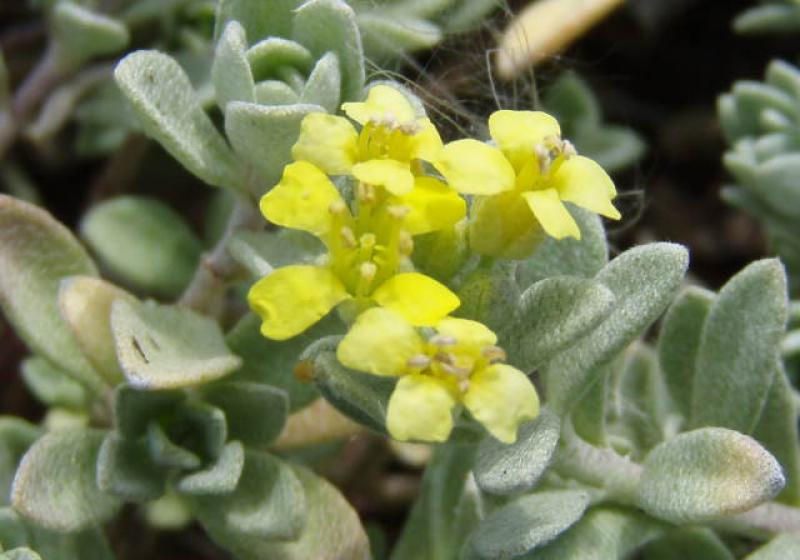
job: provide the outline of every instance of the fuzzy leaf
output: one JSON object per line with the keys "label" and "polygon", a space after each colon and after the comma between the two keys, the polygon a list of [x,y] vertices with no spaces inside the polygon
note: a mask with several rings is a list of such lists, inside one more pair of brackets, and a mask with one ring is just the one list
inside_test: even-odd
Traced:
{"label": "fuzzy leaf", "polygon": [[283,228],[278,231],[242,231],[235,235],[229,246],[230,253],[242,266],[246,267],[256,279],[267,275],[277,268],[291,264],[312,263],[326,252],[324,245],[314,236],[303,231]]}
{"label": "fuzzy leaf", "polygon": [[330,51],[336,54],[340,65],[342,89],[342,101],[355,100],[361,97],[365,78],[364,58],[360,34],[353,10],[345,2],[338,0],[310,0],[302,5],[295,13],[292,34],[292,38],[307,48],[318,58]]}
{"label": "fuzzy leaf", "polygon": [[26,385],[38,400],[47,406],[54,406],[78,410],[84,409],[90,400],[83,386],[44,358],[35,356],[27,359],[22,363],[21,372]]}
{"label": "fuzzy leaf", "polygon": [[128,44],[129,38],[128,30],[120,21],[92,11],[85,7],[73,2],[59,2],[55,7],[52,14],[53,34],[63,57],[67,60],[70,66],[75,67],[96,56],[107,55],[120,51]]}
{"label": "fuzzy leaf", "polygon": [[155,199],[132,196],[123,196],[101,203],[90,210],[81,223],[81,233],[102,264],[109,269],[110,273],[139,290],[166,296],[175,296],[189,283],[198,264],[202,250],[202,244],[180,216],[171,209]]}
{"label": "fuzzy leaf", "polygon": [[237,441],[232,441],[225,446],[216,462],[204,470],[195,472],[180,479],[176,485],[176,489],[181,493],[195,495],[210,495],[229,494],[235,490],[243,471],[245,459],[245,452],[241,443]]}
{"label": "fuzzy leaf", "polygon": [[661,444],[652,450],[645,459],[638,491],[638,505],[652,516],[677,524],[701,522],[745,511],[774,497],[784,485],[785,481],[778,461],[752,438],[731,430],[722,428],[703,428],[681,434]]}
{"label": "fuzzy leaf", "polygon": [[294,41],[278,37],[269,37],[255,43],[246,53],[254,76],[259,82],[268,78],[279,79],[281,75],[281,69],[290,68],[295,69],[304,74],[310,71],[314,63],[314,56],[302,45]]}
{"label": "fuzzy leaf", "polygon": [[248,40],[253,43],[270,36],[286,37],[290,34],[293,10],[300,4],[302,0],[221,0],[218,5],[216,17],[215,37],[219,37],[229,21],[236,20],[244,26]]}
{"label": "fuzzy leaf", "polygon": [[96,466],[98,451],[104,436],[104,432],[93,430],[76,430],[50,433],[38,440],[23,457],[15,478],[12,491],[12,502],[16,510],[34,522],[48,529],[67,532],[84,529],[104,522],[116,513],[121,504],[118,499],[103,492],[97,487]]}
{"label": "fuzzy leaf", "polygon": [[273,441],[282,432],[288,413],[288,397],[285,391],[264,384],[247,382],[226,382],[209,386],[204,392],[205,400],[225,412],[230,437],[256,447],[265,446]]}
{"label": "fuzzy leaf", "polygon": [[581,518],[588,504],[588,495],[584,492],[572,490],[558,490],[527,495],[510,502],[494,512],[482,521],[470,540],[473,549],[479,557],[488,560],[513,558],[531,551],[551,541]]}
{"label": "fuzzy leaf", "polygon": [[436,25],[425,19],[410,17],[406,14],[388,13],[382,13],[379,9],[358,14],[357,19],[363,35],[364,50],[372,60],[393,57],[409,52],[413,52],[431,48],[442,40],[443,34],[441,29]]}
{"label": "fuzzy leaf", "polygon": [[285,165],[292,161],[291,147],[296,142],[300,132],[300,123],[304,116],[312,112],[325,111],[321,106],[305,104],[274,106],[267,106],[235,101],[228,105],[225,114],[225,130],[232,144],[239,156],[257,171],[263,182],[255,194],[259,196],[274,186],[278,181]]}
{"label": "fuzzy leaf", "polygon": [[793,534],[783,534],[777,536],[765,545],[761,547],[745,558],[745,560],[786,560],[791,558],[800,557],[800,536]]}
{"label": "fuzzy leaf", "polygon": [[105,384],[83,355],[71,331],[59,312],[57,301],[59,285],[62,278],[74,275],[97,275],[96,268],[84,249],[69,231],[40,208],[0,194],[0,303],[6,318],[29,347],[72,375],[79,381],[96,391],[102,390]]}
{"label": "fuzzy leaf", "polygon": [[692,387],[696,372],[697,356],[701,340],[702,330],[715,297],[713,293],[698,287],[689,287],[679,294],[669,309],[662,323],[658,344],[658,352],[659,364],[663,372],[665,381],[674,403],[685,419],[690,418],[692,397]]}
{"label": "fuzzy leaf", "polygon": [[610,314],[614,301],[614,294],[607,288],[598,282],[571,277],[553,277],[536,282],[522,294],[517,312],[518,319],[515,328],[520,331],[519,335],[510,337],[514,342],[511,347],[517,349],[512,355],[511,361],[527,371],[533,370],[597,327]]}
{"label": "fuzzy leaf", "polygon": [[186,397],[184,392],[176,390],[142,390],[130,385],[120,385],[114,392],[112,407],[116,430],[124,437],[130,439],[138,438],[144,435],[150,422],[173,411]]}
{"label": "fuzzy leaf", "polygon": [[328,52],[319,59],[307,79],[299,101],[304,104],[311,104],[323,107],[326,112],[335,113],[339,107],[341,96],[341,74],[337,55],[333,52]]}
{"label": "fuzzy leaf", "polygon": [[131,384],[139,388],[166,389],[193,386],[220,378],[238,369],[243,361],[229,351],[217,323],[190,310],[171,306],[160,305],[153,302],[132,303],[117,299],[112,306],[111,322],[119,360],[126,377]]}
{"label": "fuzzy leaf", "polygon": [[752,433],[762,412],[774,375],[774,361],[783,336],[787,319],[787,303],[785,271],[779,261],[772,259],[755,262],[733,277],[721,290],[706,319],[698,352],[696,372],[692,389],[692,409],[691,424],[696,427],[713,425],[725,427],[745,433]]}
{"label": "fuzzy leaf", "polygon": [[[22,419],[9,416],[0,416],[0,507],[9,503],[12,483],[20,458],[42,433],[39,428]],[[2,543],[2,534],[0,534],[0,543]]]}
{"label": "fuzzy leaf", "polygon": [[664,243],[653,243],[631,249],[617,257],[598,273],[595,280],[609,288],[616,298],[614,308],[606,320],[595,330],[549,362],[545,369],[547,403],[555,412],[563,411],[579,400],[599,373],[602,365],[610,361],[658,317],[677,291],[688,264],[688,256],[685,248],[679,245]]}
{"label": "fuzzy leaf", "polygon": [[118,85],[128,99],[139,118],[147,134],[157,141],[188,170],[210,185],[238,190],[243,188],[244,183],[238,165],[232,152],[200,105],[195,92],[185,72],[175,60],[167,55],[154,51],[137,51],[127,56],[119,62],[114,73]]}
{"label": "fuzzy leaf", "polygon": [[247,55],[247,39],[244,29],[238,21],[231,21],[226,26],[217,44],[211,71],[216,97],[217,104],[224,113],[228,104],[233,101],[255,102],[254,81]]}
{"label": "fuzzy leaf", "polygon": [[97,461],[97,484],[102,491],[128,501],[146,502],[157,498],[164,494],[166,474],[161,467],[155,464],[149,456],[146,443],[143,439],[131,440],[124,439],[115,433],[110,433],[105,438],[100,448]]}
{"label": "fuzzy leaf", "polygon": [[511,334],[509,330],[514,327],[513,323],[510,319],[514,317],[519,305],[520,293],[514,275],[516,267],[515,262],[501,261],[489,267],[480,266],[469,274],[458,289],[458,295],[461,301],[461,306],[453,313],[457,316],[481,322],[498,334],[500,344],[505,346],[507,337]]}
{"label": "fuzzy leaf", "polygon": [[485,492],[502,495],[510,495],[533,488],[540,477],[548,467],[559,440],[560,432],[559,418],[544,408],[538,417],[520,427],[517,441],[509,446],[493,438],[484,438],[478,449],[474,471],[477,484]]}
{"label": "fuzzy leaf", "polygon": [[712,530],[704,528],[688,528],[669,532],[665,536],[653,542],[646,547],[644,554],[648,560],[670,560],[677,558],[684,560],[731,560],[735,558],[722,541]]}

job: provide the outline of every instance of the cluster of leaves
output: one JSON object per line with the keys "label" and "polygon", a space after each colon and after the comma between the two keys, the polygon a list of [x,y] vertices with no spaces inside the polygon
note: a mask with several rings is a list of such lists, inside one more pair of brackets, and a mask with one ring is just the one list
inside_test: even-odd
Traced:
{"label": "cluster of leaves", "polygon": [[762,0],[761,5],[749,8],[736,18],[733,25],[738,32],[749,34],[779,32],[795,32],[800,29],[800,4],[795,0]]}

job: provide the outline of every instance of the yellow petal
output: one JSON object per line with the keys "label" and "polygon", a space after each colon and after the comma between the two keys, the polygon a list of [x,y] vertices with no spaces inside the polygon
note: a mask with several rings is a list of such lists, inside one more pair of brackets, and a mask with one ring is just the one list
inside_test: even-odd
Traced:
{"label": "yellow petal", "polygon": [[514,169],[502,152],[498,149],[473,139],[465,139],[449,143],[442,149],[438,157],[432,162],[434,166],[454,189],[463,194],[484,195],[491,195],[512,189],[516,179]]}
{"label": "yellow petal", "polygon": [[621,215],[611,202],[616,195],[616,190],[612,180],[601,166],[591,159],[581,156],[572,156],[561,165],[551,179],[550,185],[558,191],[560,198],[612,219],[620,219]]}
{"label": "yellow petal", "polygon": [[561,133],[560,128],[557,120],[548,114],[540,111],[523,111],[501,110],[493,113],[489,119],[489,128],[491,136],[518,170],[527,159],[533,158],[535,146],[542,143],[548,137],[559,138]]}
{"label": "yellow petal", "polygon": [[341,283],[329,268],[304,265],[294,265],[277,269],[253,285],[248,294],[248,301],[251,307],[262,319],[261,333],[266,337],[277,340],[285,340],[302,332],[325,316],[337,304],[350,297]]}
{"label": "yellow petal", "polygon": [[448,317],[439,322],[436,326],[436,330],[441,334],[452,337],[457,341],[457,345],[463,347],[478,349],[496,344],[497,340],[496,334],[480,322],[464,319]]}
{"label": "yellow petal", "polygon": [[296,160],[309,161],[330,175],[335,175],[347,174],[356,160],[358,135],[353,126],[346,118],[322,113],[311,113],[303,118],[299,138],[292,148],[292,157]]}
{"label": "yellow petal", "polygon": [[261,198],[260,208],[266,218],[277,225],[310,232],[320,237],[325,237],[331,230],[333,222],[331,207],[334,203],[343,204],[341,195],[326,175],[318,168],[310,163],[302,161],[290,164],[285,167],[281,181],[270,191]]}
{"label": "yellow petal", "polygon": [[407,362],[413,356],[423,352],[423,341],[414,328],[395,312],[378,307],[373,307],[359,315],[357,319],[337,348],[337,358],[341,363],[350,368],[378,375],[395,376],[403,375],[408,369]]}
{"label": "yellow petal", "polygon": [[386,421],[388,430],[393,438],[400,441],[415,440],[419,441],[440,442],[446,441],[453,427],[452,409],[456,402],[453,389],[443,381],[430,376],[414,374],[406,376],[400,379],[389,401]]}
{"label": "yellow petal", "polygon": [[543,230],[523,198],[517,190],[489,197],[478,197],[473,203],[471,211],[472,216],[469,226],[470,249],[481,254],[510,259],[522,259],[528,257],[546,237]]}
{"label": "yellow petal", "polygon": [[399,202],[410,209],[404,220],[404,229],[413,235],[417,235],[435,231],[447,230],[451,228],[466,215],[466,202],[457,192],[434,177],[416,177],[413,190],[407,194],[399,198]]}
{"label": "yellow petal", "polygon": [[381,306],[399,313],[410,323],[415,326],[432,326],[457,308],[460,304],[458,297],[450,291],[447,287],[433,279],[419,273],[412,272],[398,274],[390,278],[377,288],[371,297]]}
{"label": "yellow petal", "polygon": [[471,377],[469,386],[463,398],[464,405],[470,412],[495,438],[506,443],[513,443],[516,439],[518,426],[526,420],[535,418],[539,413],[539,400],[536,390],[524,373],[506,364],[495,364],[478,372]]}
{"label": "yellow petal", "polygon": [[581,233],[577,224],[561,201],[557,190],[553,188],[523,192],[522,195],[536,218],[546,233],[557,239],[562,239],[566,237],[573,237],[580,240]]}
{"label": "yellow petal", "polygon": [[416,112],[404,94],[396,89],[386,85],[381,84],[371,87],[364,102],[354,102],[344,103],[341,108],[350,118],[362,125],[372,122],[388,120],[401,124],[416,120]]}
{"label": "yellow petal", "polygon": [[414,186],[414,177],[409,168],[409,164],[390,159],[375,159],[359,163],[353,166],[352,173],[357,179],[365,183],[383,186],[391,193],[399,196],[410,192]]}
{"label": "yellow petal", "polygon": [[438,131],[432,122],[427,118],[423,118],[416,121],[421,130],[410,137],[410,157],[420,159],[427,161],[434,161],[444,147]]}

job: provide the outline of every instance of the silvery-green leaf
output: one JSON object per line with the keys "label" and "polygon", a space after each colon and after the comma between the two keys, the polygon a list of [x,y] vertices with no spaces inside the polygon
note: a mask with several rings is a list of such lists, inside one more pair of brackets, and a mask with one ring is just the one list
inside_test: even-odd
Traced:
{"label": "silvery-green leaf", "polygon": [[15,509],[27,518],[48,529],[69,532],[83,529],[103,523],[116,513],[121,504],[118,499],[103,492],[97,487],[96,466],[98,451],[104,437],[104,432],[95,430],[77,430],[50,433],[38,440],[23,457],[14,480],[12,492],[12,502]]}
{"label": "silvery-green leaf", "polygon": [[240,166],[224,139],[200,105],[187,75],[177,62],[169,56],[155,51],[138,51],[127,56],[119,62],[114,72],[116,81],[135,111],[148,135],[155,139],[176,159],[192,173],[211,185],[241,190],[244,184]]}
{"label": "silvery-green leaf", "polygon": [[756,33],[796,31],[800,26],[800,12],[794,4],[782,5],[769,3],[748,9],[735,19],[733,25],[736,31],[743,34]]}
{"label": "silvery-green leaf", "polygon": [[713,293],[698,287],[689,287],[680,293],[670,307],[662,322],[658,343],[658,352],[659,364],[664,375],[664,379],[675,406],[687,420],[690,416],[693,380],[695,375],[702,330],[715,297]]}
{"label": "silvery-green leaf", "polygon": [[239,22],[231,21],[226,26],[217,44],[214,57],[211,73],[218,106],[224,112],[229,102],[236,101],[255,102],[254,81],[247,55],[247,40],[244,29]]}
{"label": "silvery-green leaf", "polygon": [[98,13],[76,3],[70,2],[59,2],[55,7],[52,14],[53,34],[61,54],[71,66],[76,67],[92,57],[110,54],[120,51],[126,46],[129,40],[129,34],[127,28],[118,20]]}
{"label": "silvery-green leaf", "polygon": [[314,57],[308,49],[300,43],[280,37],[268,37],[252,45],[247,52],[247,59],[251,67],[252,73],[256,80],[260,81],[270,78],[278,77],[280,68],[294,68],[305,74],[311,70],[314,62]]}
{"label": "silvery-green leaf", "polygon": [[278,80],[265,80],[255,85],[255,95],[256,103],[263,105],[293,105],[299,103],[300,98],[296,92],[289,86],[283,82]]}
{"label": "silvery-green leaf", "polygon": [[663,524],[638,512],[616,507],[598,507],[591,509],[573,526],[550,543],[525,555],[521,559],[532,560],[626,560],[644,544],[657,537],[664,530]]}
{"label": "silvery-green leaf", "polygon": [[553,276],[575,276],[583,278],[592,278],[608,263],[608,250],[602,220],[595,214],[574,206],[569,210],[581,229],[581,240],[568,239],[558,240],[549,237],[543,242],[532,256],[520,262],[517,271],[520,287],[524,289],[539,280]]}
{"label": "silvery-green leaf", "polygon": [[609,403],[611,391],[610,382],[615,363],[598,366],[593,374],[593,380],[582,397],[573,407],[571,411],[571,420],[575,430],[586,441],[600,447],[608,446],[607,435],[607,427],[609,411]]}
{"label": "silvery-green leaf", "polygon": [[517,311],[516,331],[510,337],[513,343],[509,349],[512,362],[527,371],[534,369],[597,327],[611,312],[614,302],[614,294],[600,282],[572,277],[551,277],[534,283],[521,296]]}
{"label": "silvery-green leaf", "polygon": [[187,400],[182,403],[175,412],[175,418],[172,424],[165,423],[164,427],[169,433],[170,439],[186,449],[191,449],[198,457],[207,462],[217,460],[221,454],[228,438],[227,418],[222,410],[208,403],[198,400]]}
{"label": "silvery-green leaf", "polygon": [[503,5],[499,0],[467,0],[460,2],[455,2],[452,8],[445,13],[443,18],[444,22],[443,26],[446,34],[455,34],[467,31],[486,19],[492,11],[497,9]]}
{"label": "silvery-green leaf", "polygon": [[123,438],[119,434],[111,432],[106,436],[99,450],[97,461],[97,485],[104,492],[118,497],[123,500],[144,502],[155,499],[165,492],[166,472],[149,457],[146,441],[141,439],[132,440]]}
{"label": "silvery-green leaf", "polygon": [[192,386],[209,382],[222,377],[238,369],[242,363],[241,359],[230,352],[217,323],[188,309],[157,304],[153,302],[131,303],[118,299],[112,304],[111,321],[119,362],[128,381],[137,388],[166,389]]}
{"label": "silvery-green leaf", "polygon": [[130,439],[140,438],[145,434],[148,424],[153,420],[175,411],[178,406],[186,397],[184,392],[176,390],[146,390],[138,389],[130,385],[121,385],[114,390],[112,405],[115,429],[124,437]]}
{"label": "silvery-green leaf", "polygon": [[800,451],[798,443],[797,407],[795,393],[780,361],[776,360],[773,382],[766,399],[760,419],[753,432],[752,436],[769,450],[781,464],[787,484],[777,498],[791,505],[797,504],[800,499]]}
{"label": "silvery-green leaf", "polygon": [[677,524],[702,522],[745,511],[773,498],[783,487],[785,480],[778,462],[758,442],[743,434],[724,428],[703,428],[683,433],[653,449],[645,459],[638,489],[638,505],[652,516]]}
{"label": "silvery-green leaf", "polygon": [[262,181],[255,194],[259,196],[275,185],[279,180],[285,165],[291,162],[291,148],[297,140],[300,132],[300,124],[304,116],[313,112],[324,112],[323,108],[317,105],[303,104],[276,106],[267,106],[241,102],[233,102],[228,104],[225,114],[225,126],[226,132],[237,154],[259,174]]}
{"label": "silvery-green leaf", "polygon": [[21,373],[27,387],[40,402],[47,406],[55,406],[80,410],[85,408],[90,400],[84,387],[50,362],[42,357],[35,356],[27,359],[22,363]]}
{"label": "silvery-green leaf", "polygon": [[203,394],[206,401],[222,410],[225,414],[230,438],[239,440],[246,444],[256,447],[263,447],[273,441],[283,429],[288,413],[289,402],[287,392],[265,384],[240,381],[225,381],[211,386],[204,390]]}
{"label": "silvery-green leaf", "polygon": [[519,429],[517,442],[510,444],[505,444],[493,438],[488,437],[483,440],[478,448],[474,472],[477,484],[483,490],[492,494],[507,495],[513,494],[533,488],[540,477],[548,467],[559,440],[560,432],[560,422],[558,417],[544,408],[540,413],[539,417],[522,425]]}
{"label": "silvery-green leaf", "polygon": [[470,492],[470,482],[469,471],[472,466],[475,449],[472,445],[445,444],[436,447],[431,461],[426,468],[419,497],[413,507],[391,556],[391,560],[404,560],[456,558],[471,527],[479,519],[473,519],[471,524],[464,523],[455,516],[463,500]]}
{"label": "silvery-green leaf", "polygon": [[787,302],[785,273],[779,260],[771,259],[753,263],[733,277],[721,290],[706,319],[698,352],[692,394],[692,409],[691,422],[693,426],[722,426],[750,434],[757,423],[774,377],[774,361],[785,330],[787,318]]}
{"label": "silvery-green leaf", "polygon": [[357,13],[358,24],[362,33],[363,47],[368,56],[372,59],[384,59],[397,56],[407,52],[413,52],[431,48],[442,40],[443,34],[439,26],[427,20],[406,15],[402,12],[398,13],[385,13],[379,9]]}
{"label": "silvery-green leaf", "polygon": [[513,321],[519,304],[520,292],[515,279],[516,262],[510,261],[498,261],[488,266],[479,266],[469,274],[459,286],[457,293],[461,301],[461,306],[453,313],[457,316],[481,322],[498,334],[499,345],[505,345],[507,341],[512,335],[511,329],[515,328]]}
{"label": "silvery-green leaf", "polygon": [[611,360],[657,318],[677,291],[688,264],[688,255],[686,249],[679,245],[666,243],[653,243],[628,250],[613,260],[596,275],[595,280],[609,288],[615,297],[615,306],[609,316],[596,329],[550,361],[545,368],[547,403],[554,411],[562,412],[580,399],[604,364]]}
{"label": "silvery-green leaf", "polygon": [[335,113],[339,108],[341,93],[341,76],[338,59],[334,52],[328,52],[319,59],[307,79],[299,101],[301,103],[312,104],[320,106],[330,113]]}
{"label": "silvery-green leaf", "polygon": [[89,276],[72,276],[62,280],[58,296],[61,314],[71,329],[79,346],[88,360],[110,385],[114,386],[124,379],[118,362],[110,324],[111,304],[117,299],[123,299],[130,302],[134,301],[133,296],[110,283],[98,278]]}
{"label": "silvery-green leaf", "polygon": [[342,101],[355,100],[361,96],[365,78],[364,58],[360,34],[352,8],[341,0],[309,0],[296,10],[292,30],[292,38],[309,49],[314,56],[318,58],[330,51],[336,53],[340,66],[342,86]]}
{"label": "silvery-green leaf", "polygon": [[293,11],[301,2],[300,0],[221,0],[217,8],[215,30],[215,37],[219,37],[228,22],[235,19],[244,26],[249,42],[254,43],[261,39],[271,36],[285,37],[289,35],[291,28],[291,22]]}
{"label": "silvery-green leaf", "polygon": [[471,546],[480,558],[488,560],[515,558],[542,546],[551,541],[581,518],[588,504],[588,496],[585,492],[573,490],[555,490],[527,495],[513,500],[491,514],[482,521],[470,539]]}
{"label": "silvery-green leaf", "polygon": [[201,458],[195,453],[172,441],[162,426],[154,421],[148,425],[146,441],[146,446],[147,452],[153,462],[157,464],[160,468],[184,470],[192,470],[197,469],[201,466],[202,462]]}
{"label": "silvery-green leaf", "polygon": [[57,296],[61,278],[74,275],[97,275],[96,268],[84,249],[69,231],[44,210],[4,195],[0,195],[0,303],[6,318],[33,351],[45,357],[95,391],[101,391],[106,384],[83,355],[71,331],[59,312]]}
{"label": "silvery-green leaf", "polygon": [[610,173],[631,166],[643,156],[646,150],[646,145],[642,138],[633,130],[619,126],[605,126],[601,129],[592,131],[586,131],[583,135],[576,139],[576,147],[579,152],[594,160]]}
{"label": "silvery-green leaf", "polygon": [[549,113],[556,117],[561,125],[563,134],[574,142],[573,136],[577,130],[592,127],[597,127],[600,123],[602,115],[598,101],[588,84],[576,72],[568,71],[560,75],[556,81],[548,87],[543,98],[543,103]]}
{"label": "silvery-green leaf", "polygon": [[796,153],[778,155],[759,165],[756,172],[756,183],[765,186],[759,190],[759,194],[770,206],[773,210],[795,220],[800,218],[800,209],[786,202],[799,199],[795,179],[800,171],[800,154]]}
{"label": "silvery-green leaf", "polygon": [[192,509],[211,537],[232,550],[241,547],[253,547],[256,543],[264,545],[270,540],[296,539],[302,531],[308,508],[312,504],[306,500],[303,488],[294,471],[285,463],[264,452],[249,451],[245,453],[244,469],[233,492],[224,495],[206,496],[191,496],[190,501]]}
{"label": "silvery-green leaf", "polygon": [[800,556],[800,536],[792,534],[783,534],[777,536],[745,558],[745,560],[785,560]]}
{"label": "silvery-green leaf", "polygon": [[325,246],[315,236],[300,230],[284,228],[277,231],[239,231],[232,239],[229,246],[229,250],[232,256],[256,278],[266,276],[275,269],[292,264],[307,263],[312,263],[326,252]]}
{"label": "silvery-green leaf", "polygon": [[144,515],[149,525],[155,529],[162,530],[181,530],[186,528],[194,521],[193,516],[184,498],[174,492],[167,492],[158,499],[150,502],[145,505]]}
{"label": "silvery-green leaf", "polygon": [[245,457],[244,447],[237,441],[232,441],[224,447],[217,461],[204,470],[198,471],[181,478],[176,484],[176,488],[180,493],[195,495],[212,495],[227,494],[234,491],[243,472]]}
{"label": "silvery-green leaf", "polygon": [[769,63],[765,76],[767,83],[781,89],[785,92],[796,97],[800,94],[800,69],[782,60],[776,59]]}
{"label": "silvery-green leaf", "polygon": [[721,539],[708,528],[690,528],[669,531],[662,537],[649,544],[645,549],[644,556],[648,560],[672,560],[677,557],[683,560],[734,560],[734,556]]}
{"label": "silvery-green leaf", "polygon": [[[0,416],[0,506],[4,505],[9,503],[12,482],[17,468],[18,461],[27,450],[40,436],[41,432],[39,428],[20,418],[8,416]],[[0,533],[0,542],[3,542],[2,536]]]}
{"label": "silvery-green leaf", "polygon": [[175,296],[189,283],[198,264],[202,250],[202,244],[180,216],[164,204],[154,199],[135,196],[123,196],[95,205],[84,217],[81,224],[82,235],[99,260],[112,275],[140,290],[166,296]]}

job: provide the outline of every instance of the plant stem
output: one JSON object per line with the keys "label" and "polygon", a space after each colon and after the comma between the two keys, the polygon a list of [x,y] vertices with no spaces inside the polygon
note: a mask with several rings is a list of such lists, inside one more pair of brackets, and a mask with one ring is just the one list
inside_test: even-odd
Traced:
{"label": "plant stem", "polygon": [[242,266],[233,258],[228,249],[229,244],[236,233],[242,230],[255,229],[263,224],[263,220],[253,204],[243,197],[239,197],[231,214],[224,234],[213,249],[202,257],[194,276],[179,300],[179,304],[188,307],[205,314],[214,315],[218,310],[222,297],[232,281],[242,272]]}

